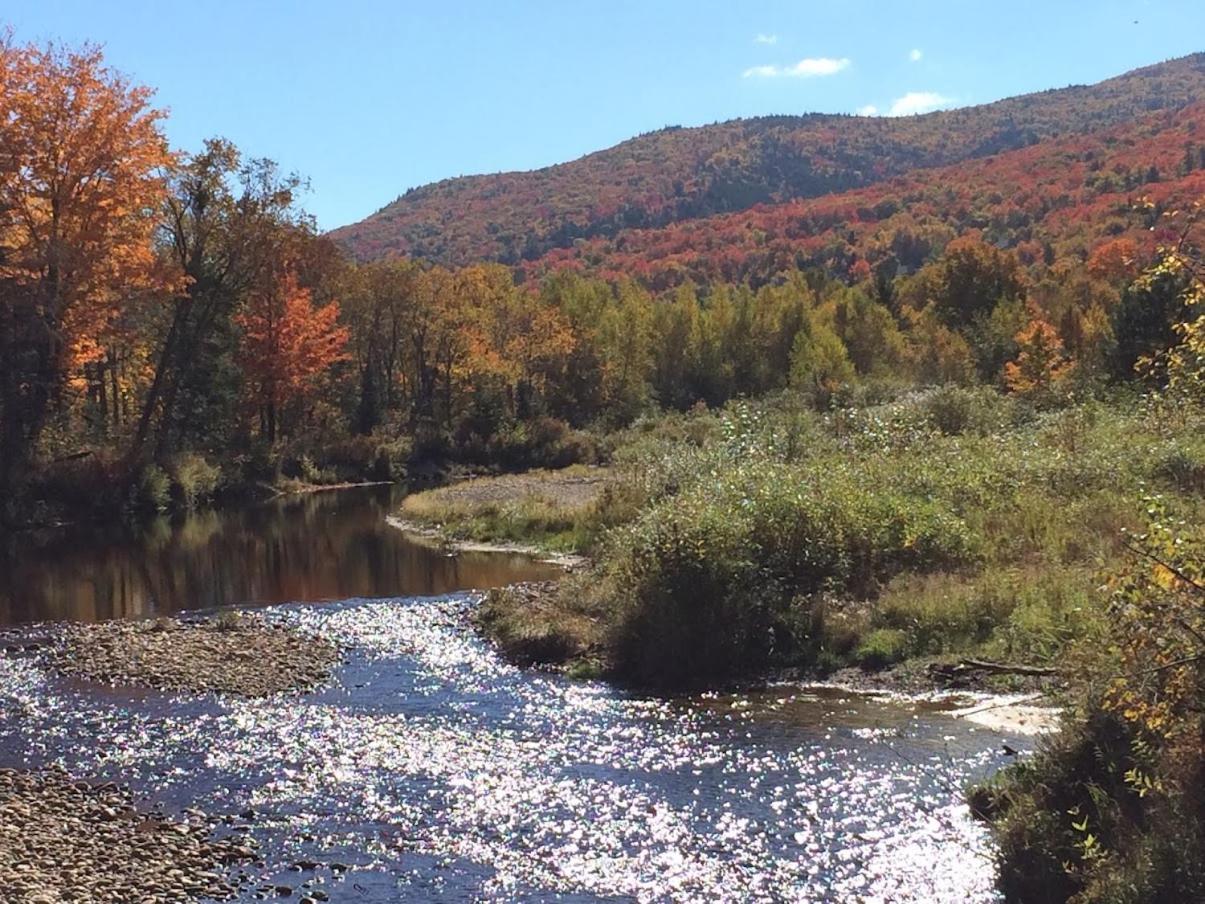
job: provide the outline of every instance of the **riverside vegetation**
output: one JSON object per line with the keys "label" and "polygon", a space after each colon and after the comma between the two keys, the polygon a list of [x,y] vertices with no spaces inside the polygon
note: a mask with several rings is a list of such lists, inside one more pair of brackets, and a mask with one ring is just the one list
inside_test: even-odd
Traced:
{"label": "riverside vegetation", "polygon": [[1140,363],[1163,388],[1082,401],[954,387],[892,393],[880,400],[869,385],[820,414],[790,395],[636,424],[614,452],[622,487],[597,501],[593,516],[620,525],[592,543],[595,566],[542,594],[495,591],[487,599],[477,619],[509,651],[527,660],[569,661],[577,672],[604,670],[624,680],[681,688],[788,666],[824,674],[850,662],[874,670],[914,657],[968,653],[1057,667],[1066,683],[1064,727],[1038,755],[971,793],[975,810],[995,824],[1000,842],[1001,887],[1010,901],[1194,901],[1205,895],[1205,829],[1199,795],[1205,754],[1205,609],[1205,392],[1205,286],[1199,249],[1183,241],[1142,279],[1184,275],[1184,320],[1174,329],[1179,341]]}
{"label": "riverside vegetation", "polygon": [[598,652],[601,635],[607,666],[628,680],[670,686],[697,684],[791,665],[825,673],[850,664],[879,669],[908,658],[968,654],[1031,663],[1057,663],[1070,641],[1099,630],[1103,611],[1096,598],[1103,570],[1125,553],[1126,533],[1144,525],[1144,494],[1162,491],[1189,520],[1204,513],[1205,448],[1199,418],[1168,418],[1142,410],[1138,398],[1039,407],[988,389],[943,388],[906,392],[889,401],[817,413],[793,396],[733,404],[718,412],[699,411],[636,424],[614,454],[613,483],[594,503],[580,532],[595,560],[593,567],[562,582],[555,604],[508,607],[504,591],[490,597],[484,616],[515,640],[564,632],[551,649]]}

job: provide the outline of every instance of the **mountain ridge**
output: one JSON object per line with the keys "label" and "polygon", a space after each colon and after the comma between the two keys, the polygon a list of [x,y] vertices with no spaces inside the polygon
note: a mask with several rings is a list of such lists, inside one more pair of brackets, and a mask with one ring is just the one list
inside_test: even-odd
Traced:
{"label": "mountain ridge", "polygon": [[364,220],[328,233],[358,260],[407,255],[453,266],[488,259],[510,264],[531,261],[585,239],[612,238],[626,230],[656,228],[777,203],[857,189],[911,172],[989,156],[1072,134],[1089,134],[1161,110],[1181,108],[1205,96],[1205,53],[1198,53],[1130,71],[1098,83],[1055,88],[975,106],[898,118],[816,113],[745,118],[700,126],[672,126],[640,135],[574,160],[532,170],[450,178],[411,189]]}

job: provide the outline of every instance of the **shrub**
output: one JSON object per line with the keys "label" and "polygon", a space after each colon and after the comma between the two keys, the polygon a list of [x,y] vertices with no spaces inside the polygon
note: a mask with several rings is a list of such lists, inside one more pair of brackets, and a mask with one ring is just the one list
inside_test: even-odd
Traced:
{"label": "shrub", "polygon": [[1184,492],[1205,493],[1205,442],[1197,440],[1190,443],[1176,445],[1161,456],[1157,461],[1154,468],[1154,475],[1168,482],[1176,489]]}
{"label": "shrub", "polygon": [[919,407],[925,418],[935,429],[946,435],[959,435],[964,433],[987,434],[1000,429],[1011,422],[1013,413],[1009,400],[987,387],[968,388],[956,385],[945,385],[924,395]]}
{"label": "shrub", "polygon": [[457,458],[470,463],[495,465],[509,471],[536,469],[560,469],[575,464],[595,463],[599,458],[598,445],[592,436],[586,432],[573,429],[563,421],[548,417],[541,417],[526,421],[510,421],[500,425],[487,437],[475,432],[459,432],[457,438]]}
{"label": "shrub", "polygon": [[1012,767],[976,795],[977,810],[992,821],[998,847],[999,887],[1007,901],[1040,904],[1068,902],[1130,904],[1205,900],[1205,834],[1202,830],[1201,767],[1199,760],[1187,769],[1188,786],[1158,786],[1150,744],[1097,700],[1071,718],[1033,760]]}
{"label": "shrub", "polygon": [[280,476],[297,483],[292,486],[319,485],[328,485],[337,483],[339,479],[333,468],[321,467],[308,451],[294,455],[287,455],[282,457],[280,467]]}
{"label": "shrub", "polygon": [[772,660],[797,659],[815,649],[813,629],[801,621],[796,599],[828,593],[849,596],[873,595],[881,583],[902,570],[922,571],[969,561],[975,556],[976,541],[963,522],[936,502],[899,495],[890,488],[869,484],[857,473],[816,472],[793,466],[770,465],[743,470],[718,487],[702,481],[674,499],[654,506],[617,537],[610,556],[611,583],[624,601],[617,630],[617,654],[622,669],[640,680],[670,685],[760,669]]}
{"label": "shrub", "polygon": [[356,482],[368,480],[379,481],[398,481],[406,476],[406,464],[412,453],[412,444],[407,438],[391,439],[375,436],[360,436],[349,437],[325,446],[315,453],[322,470],[331,474],[335,481]]}
{"label": "shrub", "polygon": [[904,659],[908,650],[908,637],[904,632],[896,629],[876,629],[868,634],[856,649],[855,658],[859,666],[868,671],[876,671],[881,670]]}
{"label": "shrub", "polygon": [[235,464],[241,472],[241,483],[261,483],[274,484],[280,476],[280,459],[275,454],[270,444],[263,441],[254,442],[249,451],[235,459]]}
{"label": "shrub", "polygon": [[407,465],[411,468],[442,464],[448,461],[451,456],[453,445],[451,437],[444,431],[429,421],[419,422],[415,429],[411,441],[412,445]]}
{"label": "shrub", "polygon": [[167,510],[171,497],[171,480],[167,473],[155,464],[144,466],[132,488],[131,505],[136,511],[147,513],[161,513]]}
{"label": "shrub", "polygon": [[61,507],[70,512],[111,513],[122,508],[129,500],[131,479],[122,462],[113,456],[92,454],[83,457],[52,464],[38,477],[31,489],[31,495],[40,498],[53,507]]}
{"label": "shrub", "polygon": [[[496,643],[507,658],[522,665],[545,664],[561,664],[587,653],[598,640],[598,614],[584,610],[581,605],[582,595],[565,586],[538,584],[496,588],[489,591],[474,615],[474,622]],[[579,663],[579,673],[596,670],[597,664]]]}
{"label": "shrub", "polygon": [[212,496],[219,486],[221,478],[221,469],[209,464],[201,455],[193,453],[184,453],[173,458],[167,466],[172,485],[172,494],[177,504],[186,509],[193,509],[198,502],[206,500]]}
{"label": "shrub", "polygon": [[1168,515],[1159,499],[1151,499],[1149,529],[1132,543],[1137,555],[1112,580],[1113,594],[1103,632],[1081,645],[1075,704],[1060,733],[1034,760],[1011,769],[977,796],[999,839],[1000,886],[1009,900],[1098,902],[1205,901],[1205,727],[1200,716],[1205,700],[1205,614],[1205,537],[1186,531]]}

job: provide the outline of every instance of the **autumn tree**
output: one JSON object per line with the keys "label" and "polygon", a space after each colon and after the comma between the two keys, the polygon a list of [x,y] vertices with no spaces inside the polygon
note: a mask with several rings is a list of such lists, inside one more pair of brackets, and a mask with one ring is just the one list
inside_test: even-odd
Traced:
{"label": "autumn tree", "polygon": [[70,374],[102,355],[103,337],[131,292],[171,285],[174,275],[159,268],[152,244],[155,215],[166,192],[162,171],[173,162],[160,127],[164,114],[151,106],[152,90],[134,85],[105,65],[100,50],[90,46],[72,51],[58,46],[18,46],[0,42],[0,316],[4,325],[0,340],[0,409],[4,422],[0,446],[0,485],[14,486],[42,432],[50,402],[61,393]]}
{"label": "autumn tree", "polygon": [[869,297],[859,289],[842,289],[831,303],[831,317],[834,329],[847,349],[851,361],[860,375],[874,372],[890,372],[897,369],[904,356],[904,341],[898,326],[889,310]]}
{"label": "autumn tree", "polygon": [[1048,391],[1069,374],[1074,364],[1065,352],[1063,343],[1056,329],[1044,319],[1035,307],[1030,307],[1030,322],[1015,336],[1019,351],[1016,359],[1005,364],[1003,379],[1010,391],[1021,394],[1034,395]]}
{"label": "autumn tree", "polygon": [[1138,246],[1134,240],[1128,237],[1108,240],[1097,246],[1088,258],[1086,269],[1090,276],[1118,286],[1128,284],[1138,274],[1140,267]]}
{"label": "autumn tree", "polygon": [[470,346],[471,371],[475,378],[494,381],[500,387],[508,414],[524,418],[531,414],[535,395],[542,392],[550,375],[561,370],[574,344],[574,337],[567,320],[556,307],[546,304],[539,295],[515,286],[510,271],[498,265],[477,265],[464,268],[457,273],[456,290],[467,310],[466,333]]}
{"label": "autumn tree", "polygon": [[753,303],[751,330],[751,343],[757,351],[747,373],[738,368],[739,387],[745,392],[752,395],[787,386],[795,340],[808,321],[809,311],[818,304],[814,292],[800,273],[794,272],[780,285],[767,285],[758,290]]}
{"label": "autumn tree", "polygon": [[1121,292],[1111,283],[1090,274],[1077,262],[1051,268],[1043,278],[1030,287],[1029,296],[1045,313],[1045,317],[1058,331],[1067,351],[1077,362],[1077,371],[1088,376],[1104,376],[1116,349],[1113,318],[1121,299]]}
{"label": "autumn tree", "polygon": [[937,385],[950,383],[963,384],[971,382],[975,372],[975,362],[971,347],[962,334],[943,325],[931,311],[905,310],[905,317],[908,327],[906,335],[906,359],[911,375],[922,384]]}
{"label": "autumn tree", "polygon": [[654,357],[653,319],[650,296],[630,281],[625,280],[616,285],[614,301],[606,307],[599,322],[598,342],[603,365],[602,379],[603,399],[606,414],[615,422],[625,424],[637,416],[649,404],[651,391],[649,379]]}
{"label": "autumn tree", "polygon": [[1139,368],[1166,383],[1162,401],[1179,406],[1205,406],[1205,252],[1202,247],[1205,236],[1205,205],[1198,201],[1187,211],[1170,211],[1167,216],[1181,221],[1178,238],[1174,245],[1160,249],[1160,258],[1138,281],[1139,286],[1169,281],[1182,286],[1180,319],[1171,327],[1176,339],[1169,347],[1139,359]]}
{"label": "autumn tree", "polygon": [[827,325],[814,317],[796,336],[792,354],[790,377],[792,385],[804,391],[811,393],[815,402],[822,407],[826,406],[837,388],[853,379],[855,371],[844,345],[838,335]]}
{"label": "autumn tree", "polygon": [[613,284],[598,278],[587,278],[571,272],[555,274],[543,281],[539,292],[543,303],[558,310],[566,319],[574,337],[573,346],[565,358],[561,378],[548,384],[545,389],[551,412],[558,417],[579,424],[601,419],[615,425],[626,424],[647,406],[650,397],[649,374],[652,363],[653,326],[652,321],[652,296],[628,278]]}
{"label": "autumn tree", "polygon": [[1116,338],[1112,370],[1121,379],[1133,378],[1137,369],[1145,369],[1143,362],[1159,355],[1178,343],[1177,325],[1185,320],[1185,297],[1191,285],[1190,277],[1182,268],[1156,265],[1123,291],[1120,302],[1112,314],[1113,332]]}
{"label": "autumn tree", "polygon": [[697,295],[694,286],[684,285],[677,288],[670,297],[658,300],[654,308],[654,328],[660,351],[655,357],[652,378],[653,386],[658,400],[663,405],[684,410],[700,399],[694,381],[700,341],[700,313]]}
{"label": "autumn tree", "polygon": [[955,329],[966,328],[978,319],[988,316],[1001,300],[1024,297],[1024,279],[1019,263],[1013,253],[996,248],[974,235],[966,235],[949,242],[939,260],[922,268],[905,289],[905,300],[918,309],[930,305],[944,324]]}
{"label": "autumn tree", "polygon": [[[382,422],[386,414],[401,409],[406,391],[412,390],[415,384],[406,365],[408,358],[407,338],[419,319],[420,286],[425,276],[413,262],[393,260],[360,266],[347,278],[358,281],[356,293],[343,296],[342,312],[352,328],[353,355],[360,377],[355,426],[359,433],[369,433]],[[357,305],[348,303],[357,298]]]}
{"label": "autumn tree", "polygon": [[200,153],[183,157],[169,174],[168,192],[162,203],[157,237],[161,255],[187,277],[179,289],[168,297],[162,313],[165,324],[148,337],[155,345],[154,374],[144,398],[132,452],[161,459],[181,441],[214,442],[229,424],[239,401],[236,357],[238,338],[233,319],[253,292],[270,280],[283,259],[303,260],[313,255],[312,221],[294,205],[302,181],[294,175],[282,175],[271,160],[245,160],[233,143],[211,138]]}
{"label": "autumn tree", "polygon": [[266,288],[252,293],[246,308],[235,320],[245,333],[240,360],[251,390],[251,398],[258,410],[261,434],[272,444],[277,438],[280,411],[287,403],[302,398],[313,389],[318,378],[343,357],[349,334],[347,329],[337,325],[339,307],[337,301],[315,307],[310,290],[300,287],[293,273],[287,272]]}

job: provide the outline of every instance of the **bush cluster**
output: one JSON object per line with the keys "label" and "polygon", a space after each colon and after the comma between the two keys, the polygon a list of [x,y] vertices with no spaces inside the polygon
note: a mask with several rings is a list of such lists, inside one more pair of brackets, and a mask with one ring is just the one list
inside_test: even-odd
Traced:
{"label": "bush cluster", "polygon": [[618,674],[641,683],[692,684],[790,664],[824,671],[852,663],[876,669],[905,658],[970,653],[1038,663],[1057,658],[1073,638],[1095,631],[1101,621],[1100,572],[1120,553],[1123,531],[1141,525],[1143,488],[1164,487],[1201,512],[1191,462],[1199,441],[1187,425],[1169,431],[1123,403],[1086,402],[1041,410],[988,389],[942,388],[893,394],[883,404],[818,413],[793,394],[637,422],[613,440],[612,467],[618,474],[607,527],[596,526],[598,566],[569,592],[589,594],[606,617]]}

